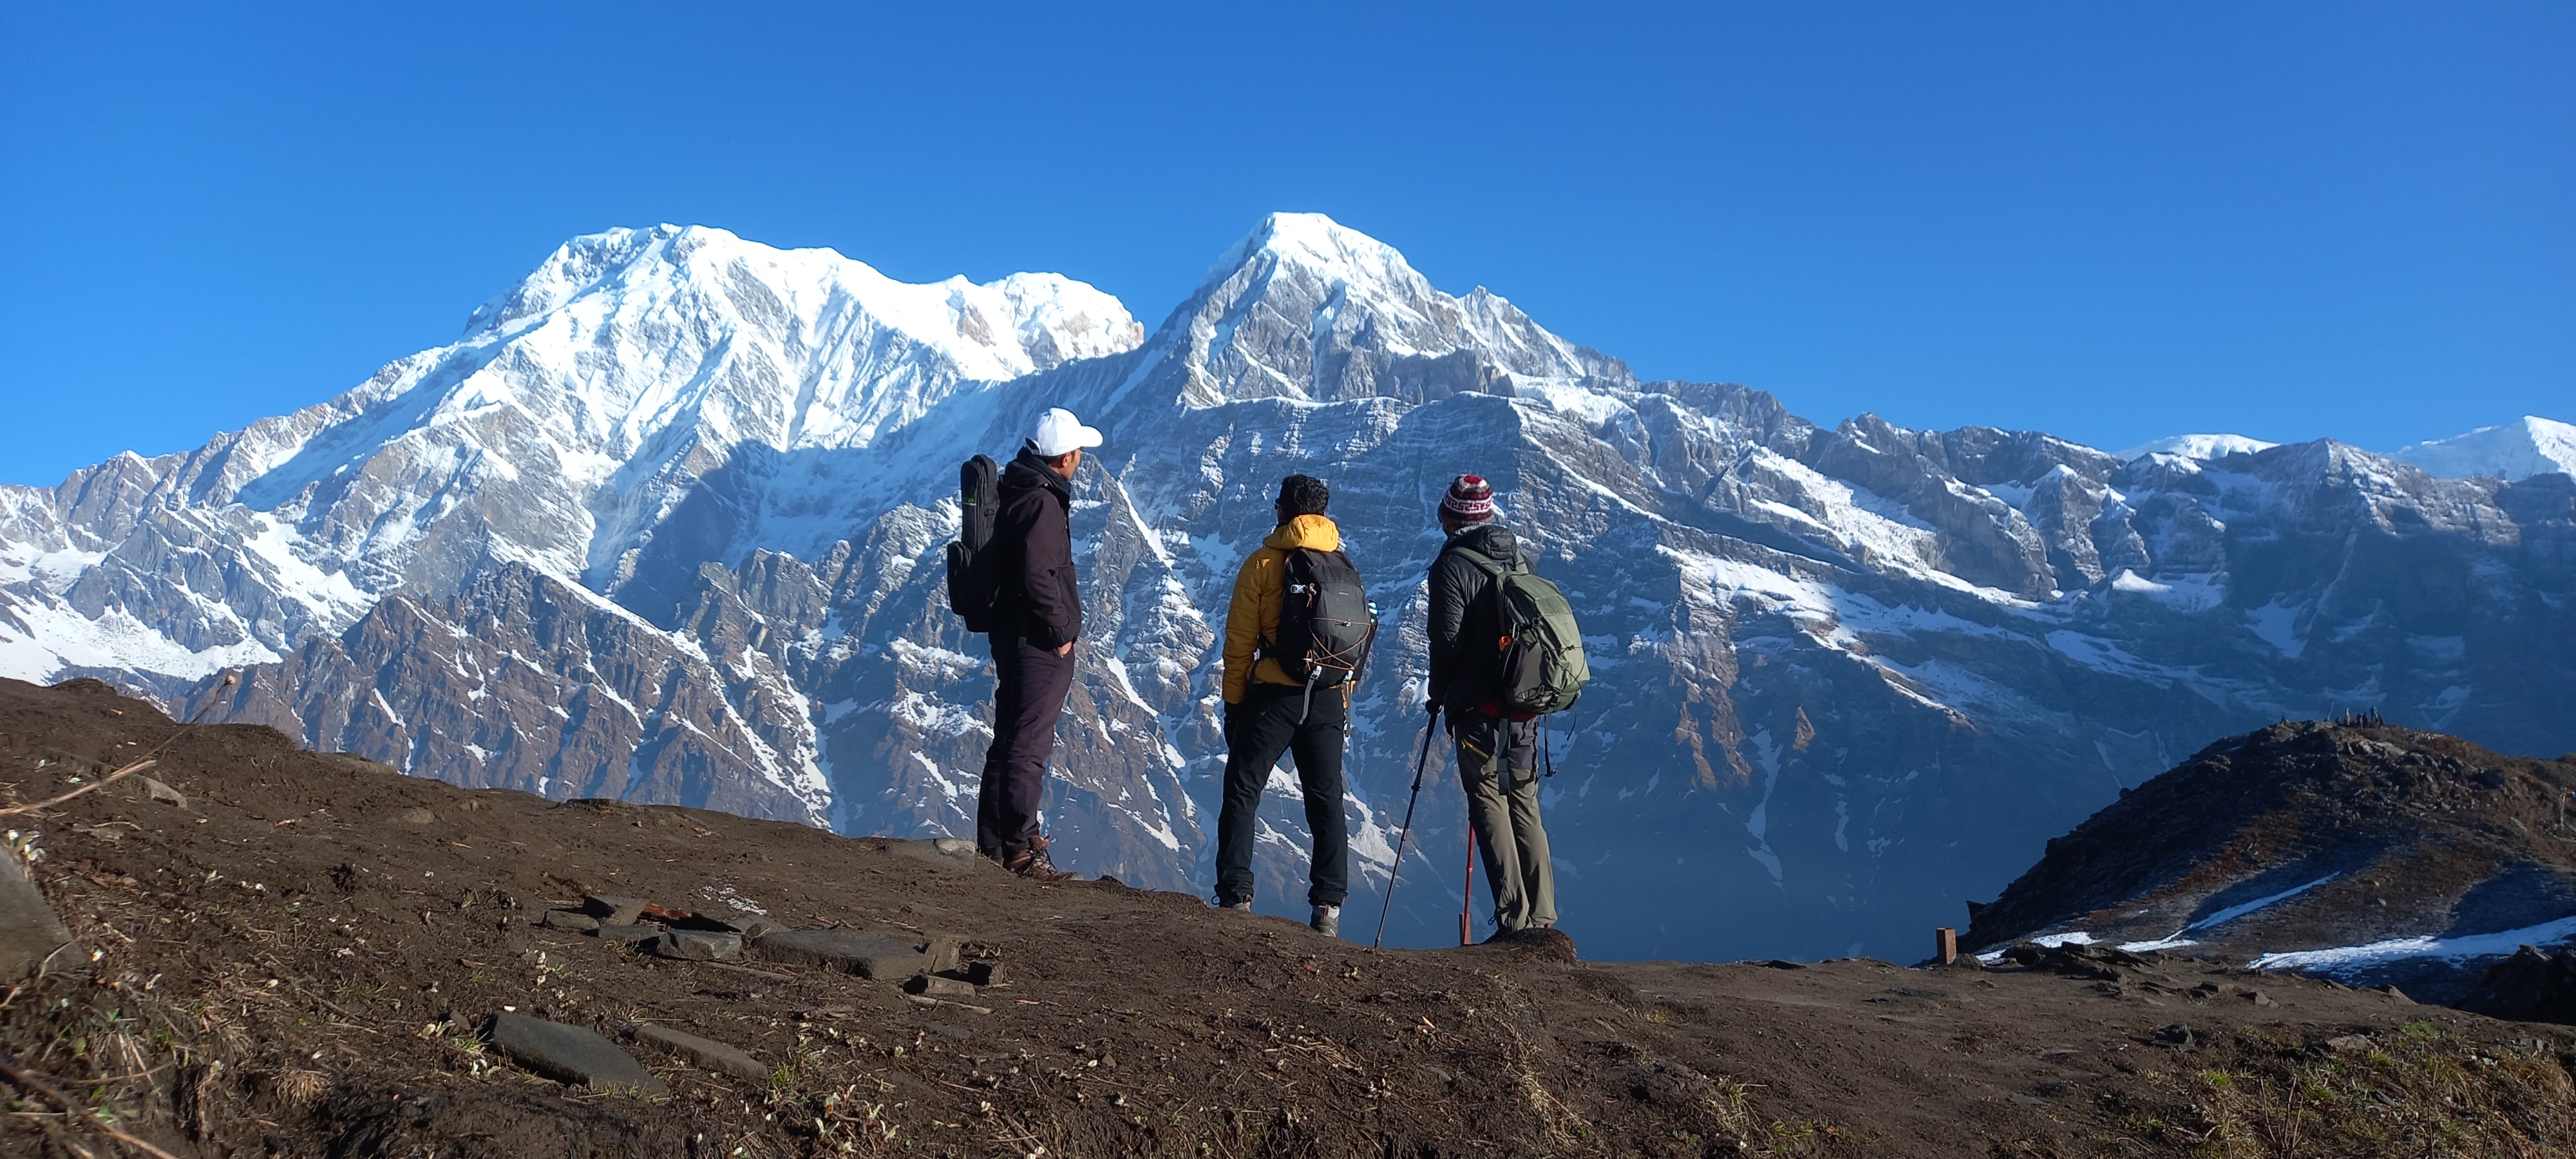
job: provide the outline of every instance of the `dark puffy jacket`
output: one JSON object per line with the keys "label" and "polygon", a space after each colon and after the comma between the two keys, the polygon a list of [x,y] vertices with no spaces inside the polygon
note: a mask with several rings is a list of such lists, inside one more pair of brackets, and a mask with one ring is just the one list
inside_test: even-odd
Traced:
{"label": "dark puffy jacket", "polygon": [[1486,571],[1453,549],[1468,548],[1508,567],[1522,556],[1515,537],[1509,528],[1489,522],[1468,527],[1451,536],[1431,566],[1429,578],[1429,699],[1450,711],[1472,710],[1498,698],[1501,625],[1498,603],[1490,597],[1493,581]]}
{"label": "dark puffy jacket", "polygon": [[998,481],[999,505],[993,547],[997,553],[992,563],[997,589],[996,636],[1018,636],[1049,650],[1080,638],[1082,613],[1069,535],[1070,484],[1032,452],[1024,449],[1003,471]]}

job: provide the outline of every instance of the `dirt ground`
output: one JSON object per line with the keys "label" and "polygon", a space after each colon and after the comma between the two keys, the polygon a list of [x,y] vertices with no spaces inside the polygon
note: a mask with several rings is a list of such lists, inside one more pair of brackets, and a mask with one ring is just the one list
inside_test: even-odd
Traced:
{"label": "dirt ground", "polygon": [[[1040,886],[920,843],[857,838],[685,809],[567,802],[411,779],[357,760],[303,752],[266,728],[188,728],[92,682],[51,690],[0,680],[0,804],[50,799],[162,745],[151,774],[188,799],[156,802],[130,777],[46,812],[1,818],[80,947],[0,999],[0,1042],[16,1089],[0,1125],[0,1154],[49,1156],[149,1154],[111,1129],[175,1156],[765,1156],[2274,1155],[2544,1156],[2576,1153],[2576,1033],[2415,1005],[2404,998],[2175,959],[1919,970],[1878,962],[1593,965],[1546,946],[1376,952],[1271,918],[1211,910],[1194,897],[1095,882]],[[917,1006],[892,982],[764,962],[674,962],[533,922],[591,891],[720,914],[754,905],[785,925],[962,938],[967,958],[998,962],[1004,981],[951,1005]],[[520,1070],[481,1040],[482,1023],[505,1008],[610,1034],[649,1020],[746,1049],[771,1071],[763,1081],[705,1072],[637,1042],[627,1047],[671,1087],[664,1098],[567,1086]]]}

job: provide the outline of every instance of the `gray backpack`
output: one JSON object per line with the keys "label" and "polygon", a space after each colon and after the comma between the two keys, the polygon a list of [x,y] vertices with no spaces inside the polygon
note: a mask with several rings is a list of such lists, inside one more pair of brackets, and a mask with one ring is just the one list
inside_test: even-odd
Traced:
{"label": "gray backpack", "polygon": [[1517,558],[1508,566],[1470,548],[1450,547],[1491,577],[1503,635],[1499,642],[1499,703],[1507,712],[1543,715],[1571,708],[1590,679],[1582,638],[1569,602],[1555,584],[1531,571],[1523,558]]}

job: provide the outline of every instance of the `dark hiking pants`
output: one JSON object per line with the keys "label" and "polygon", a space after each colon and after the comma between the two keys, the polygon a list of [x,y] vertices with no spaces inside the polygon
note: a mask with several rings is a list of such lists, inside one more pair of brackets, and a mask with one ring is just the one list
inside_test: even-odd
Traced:
{"label": "dark hiking pants", "polygon": [[1341,689],[1317,690],[1308,703],[1304,688],[1254,683],[1226,713],[1228,752],[1219,828],[1217,897],[1226,904],[1254,896],[1253,861],[1260,798],[1274,766],[1283,754],[1293,753],[1313,844],[1308,904],[1340,906],[1347,898],[1347,838],[1344,811],[1343,752],[1347,727],[1347,707]]}
{"label": "dark hiking pants", "polygon": [[995,634],[990,639],[997,677],[992,742],[988,749],[978,796],[977,846],[980,852],[1004,861],[1017,855],[1039,834],[1039,811],[1057,723],[1077,665],[1073,654],[1059,655],[1014,636]]}
{"label": "dark hiking pants", "polygon": [[1552,863],[1538,808],[1537,721],[1490,717],[1471,711],[1450,716],[1450,727],[1458,745],[1459,766],[1470,807],[1470,817],[1495,907],[1494,922],[1501,933],[1554,925],[1557,917],[1554,900]]}

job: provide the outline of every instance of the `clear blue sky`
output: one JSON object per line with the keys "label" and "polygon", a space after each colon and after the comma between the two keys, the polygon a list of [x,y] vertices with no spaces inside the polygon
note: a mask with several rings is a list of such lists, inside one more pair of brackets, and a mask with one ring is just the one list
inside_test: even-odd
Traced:
{"label": "clear blue sky", "polygon": [[1684,4],[1575,15],[1569,5],[1077,5],[5,5],[0,22],[0,481],[46,483],[125,448],[160,454],[349,388],[387,360],[453,339],[467,313],[572,235],[615,225],[704,222],[779,246],[830,246],[907,280],[1052,269],[1102,285],[1156,324],[1222,249],[1272,209],[1321,211],[1394,244],[1443,288],[1492,287],[1568,338],[1626,358],[1644,375],[1745,382],[1824,423],[1868,409],[1910,426],[2032,426],[2111,448],[2194,429],[2387,447],[2532,413],[2576,418],[2576,6],[2535,4]]}

